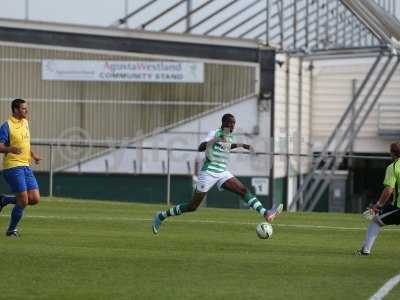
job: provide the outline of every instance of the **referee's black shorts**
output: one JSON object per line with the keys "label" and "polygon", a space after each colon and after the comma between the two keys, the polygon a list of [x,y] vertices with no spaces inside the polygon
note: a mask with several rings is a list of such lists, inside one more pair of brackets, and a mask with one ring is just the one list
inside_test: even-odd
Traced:
{"label": "referee's black shorts", "polygon": [[396,206],[390,205],[386,205],[379,211],[378,218],[383,224],[388,225],[400,225],[400,208]]}

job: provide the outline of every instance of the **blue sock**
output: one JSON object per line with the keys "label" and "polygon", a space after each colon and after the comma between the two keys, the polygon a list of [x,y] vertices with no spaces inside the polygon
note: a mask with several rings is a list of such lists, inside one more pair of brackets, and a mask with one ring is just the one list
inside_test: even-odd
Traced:
{"label": "blue sock", "polygon": [[16,204],[13,209],[11,215],[11,219],[8,231],[12,231],[16,230],[17,225],[21,218],[22,218],[24,210],[25,209],[17,204]]}
{"label": "blue sock", "polygon": [[13,195],[3,195],[3,204],[4,206],[10,204],[16,204],[16,197]]}

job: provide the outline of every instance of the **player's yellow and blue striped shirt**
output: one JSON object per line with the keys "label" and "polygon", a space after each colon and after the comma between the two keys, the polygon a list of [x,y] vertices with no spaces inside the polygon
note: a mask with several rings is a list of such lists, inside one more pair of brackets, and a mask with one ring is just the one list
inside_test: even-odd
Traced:
{"label": "player's yellow and blue striped shirt", "polygon": [[30,135],[28,122],[25,118],[20,120],[10,116],[8,120],[0,126],[0,143],[1,143],[7,146],[13,146],[21,149],[22,153],[18,154],[8,153],[4,155],[3,162],[3,169],[8,169],[21,166],[29,166],[31,158],[30,143]]}
{"label": "player's yellow and blue striped shirt", "polygon": [[213,173],[220,173],[226,170],[232,143],[234,143],[234,138],[232,134],[225,134],[222,129],[218,129],[210,132],[205,140],[207,142],[214,138],[218,138],[225,137],[225,142],[218,141],[214,143],[212,147],[206,150],[206,157],[202,167],[200,171],[205,171]]}
{"label": "player's yellow and blue striped shirt", "polygon": [[386,173],[385,178],[383,184],[394,189],[395,196],[394,201],[394,203],[397,198],[397,206],[400,207],[400,198],[399,200],[400,192],[400,159],[397,159],[397,160],[389,165],[386,169]]}

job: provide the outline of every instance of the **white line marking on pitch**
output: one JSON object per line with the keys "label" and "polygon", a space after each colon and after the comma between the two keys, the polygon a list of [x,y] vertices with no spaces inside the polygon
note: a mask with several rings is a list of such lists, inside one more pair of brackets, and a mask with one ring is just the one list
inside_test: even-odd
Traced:
{"label": "white line marking on pitch", "polygon": [[[51,219],[70,220],[77,220],[100,221],[121,221],[146,222],[150,222],[153,220],[150,218],[136,218],[120,217],[116,218],[112,217],[94,217],[82,216],[76,217],[70,216],[38,215],[28,215],[23,218]],[[335,226],[296,224],[289,224],[275,223],[274,226],[281,227],[305,228],[312,229],[344,230],[366,230],[366,227],[345,227]],[[209,220],[205,219],[201,220],[189,220],[177,218],[172,221],[180,223],[201,223],[220,224],[243,225],[255,225],[259,222],[239,222],[225,221]],[[399,233],[400,229],[386,228],[385,227],[384,231],[398,231]],[[0,217],[9,217],[9,215],[1,215]]]}
{"label": "white line marking on pitch", "polygon": [[397,275],[387,281],[374,295],[369,298],[369,300],[380,300],[384,298],[396,285],[400,283],[400,274]]}

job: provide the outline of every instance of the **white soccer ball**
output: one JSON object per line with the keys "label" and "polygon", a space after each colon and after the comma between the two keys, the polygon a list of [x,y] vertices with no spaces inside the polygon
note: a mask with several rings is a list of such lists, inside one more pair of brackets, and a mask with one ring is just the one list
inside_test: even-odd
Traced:
{"label": "white soccer ball", "polygon": [[256,230],[257,236],[261,239],[267,239],[271,237],[273,233],[273,229],[272,225],[266,222],[262,222],[264,223],[260,223],[256,226]]}

